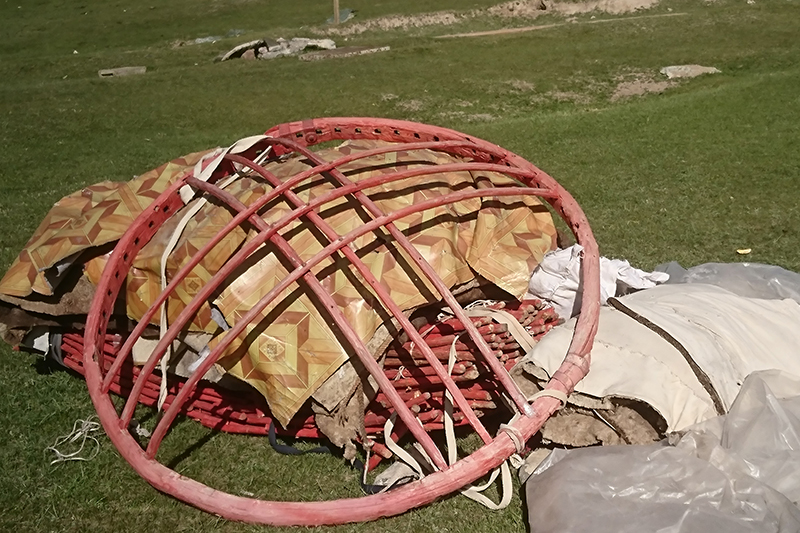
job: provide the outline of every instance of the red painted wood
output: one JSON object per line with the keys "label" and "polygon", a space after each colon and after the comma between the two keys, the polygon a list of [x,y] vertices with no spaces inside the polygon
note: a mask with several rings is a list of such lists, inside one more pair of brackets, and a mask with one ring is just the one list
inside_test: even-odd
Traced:
{"label": "red painted wood", "polygon": [[[383,494],[354,499],[317,502],[282,502],[258,500],[220,492],[180,475],[148,456],[126,429],[133,407],[151,385],[147,385],[160,356],[156,353],[141,370],[131,393],[131,398],[120,417],[107,394],[130,351],[135,335],[129,338],[104,380],[101,365],[105,364],[105,345],[108,317],[135,255],[164,221],[181,206],[177,190],[191,179],[185,175],[137,218],[115,248],[103,273],[86,326],[83,366],[90,395],[109,438],[134,469],[156,488],[192,505],[229,519],[276,525],[323,525],[369,520],[393,515],[430,502],[470,483],[501,463],[516,449],[506,433],[502,433],[468,457],[421,480]],[[431,147],[470,159],[469,163],[442,166],[437,170],[473,170],[479,168],[513,175],[528,186],[514,189],[494,189],[482,194],[450,194],[443,202],[454,202],[472,197],[530,194],[542,195],[565,220],[584,249],[582,309],[568,354],[547,387],[569,393],[589,369],[589,353],[596,329],[599,310],[599,253],[587,220],[577,203],[555,180],[520,157],[489,143],[451,130],[396,120],[351,118],[313,119],[282,125],[269,131],[303,145],[350,138],[380,139],[395,142],[403,149],[410,143],[431,143]],[[541,396],[529,409],[527,403],[521,406],[530,415],[518,418],[513,425],[525,440],[530,438],[559,405],[559,400]],[[306,206],[294,210],[280,223],[285,225],[339,195],[359,193],[371,184],[367,181],[346,185]],[[379,216],[360,233],[354,232],[326,247],[311,261],[317,264],[362,234],[409,214]],[[219,282],[259,246],[276,234],[263,231],[231,259],[234,264],[214,282]],[[440,427],[437,410],[420,412],[426,430]],[[201,368],[177,392],[187,397],[205,369]],[[285,282],[285,287],[304,276],[310,267],[294,269]],[[494,379],[501,380],[506,366],[490,356],[484,363],[500,365],[494,371]],[[252,158],[257,150],[280,142],[268,139],[240,155]],[[193,309],[180,316],[172,326],[180,330],[198,309]],[[235,325],[241,329],[261,311],[254,309]],[[229,231],[257,211],[239,213]],[[225,165],[221,165],[211,182],[232,171]],[[402,398],[387,396],[396,409],[405,407]],[[478,331],[469,331],[476,345],[484,342]],[[292,183],[276,194],[282,194],[303,180],[296,176]],[[441,204],[427,202],[413,207],[426,210]],[[336,169],[335,161],[327,170],[312,169],[308,175]],[[198,301],[204,301],[216,287],[211,287]],[[413,176],[410,171],[403,176],[391,175],[399,180]],[[467,320],[462,328],[474,330],[472,322]],[[377,177],[375,185],[388,182],[384,177]],[[181,403],[175,399],[170,405],[178,410]],[[164,339],[161,353],[171,340]],[[210,367],[216,357],[210,357],[206,361]],[[157,303],[152,309],[151,318],[159,308]],[[231,331],[230,339],[239,335]],[[376,413],[376,422],[383,416]]]}

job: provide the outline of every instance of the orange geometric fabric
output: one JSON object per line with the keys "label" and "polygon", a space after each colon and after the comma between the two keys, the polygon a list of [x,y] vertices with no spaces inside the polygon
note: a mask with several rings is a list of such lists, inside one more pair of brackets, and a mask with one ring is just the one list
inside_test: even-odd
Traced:
{"label": "orange geometric fabric", "polygon": [[208,152],[197,152],[171,161],[128,182],[114,182],[106,181],[80,190],[58,201],[48,213],[23,250],[0,282],[0,293],[23,298],[33,292],[43,295],[53,295],[53,289],[45,277],[45,271],[61,261],[87,249],[118,240],[133,221],[170,183],[184,172],[189,170]]}
{"label": "orange geometric fabric", "polygon": [[[397,220],[396,224],[449,288],[474,280],[476,272],[518,298],[525,292],[529,276],[546,252],[556,248],[556,233],[550,213],[537,198],[486,198],[446,205]],[[229,373],[251,384],[265,396],[276,419],[284,426],[315,391],[353,353],[302,280],[272,302],[218,360]],[[206,152],[183,157],[125,184],[103,183],[67,197],[54,207],[0,285],[0,293],[23,297],[31,293],[52,294],[43,271],[78,251],[117,240],[136,216],[182,172],[190,171]],[[287,275],[291,267],[271,242],[258,249],[253,259],[220,287],[212,301],[204,303],[189,329],[215,334],[211,348],[226,334],[212,316],[213,305],[230,326]],[[408,310],[441,299],[437,292],[383,228],[359,237],[350,245],[402,310]],[[376,296],[349,262],[339,253],[311,270],[364,342],[368,341],[387,316]],[[453,191],[480,187],[484,179],[496,185],[519,184],[505,175],[485,172],[449,172],[398,181],[364,191],[385,214]],[[200,200],[195,199],[170,219],[136,257],[127,279],[126,296],[128,315],[137,321],[161,293],[161,257],[183,214]],[[172,321],[241,245],[256,234],[252,227],[244,224],[223,238],[167,300],[168,323]],[[165,269],[169,280],[205,243],[232,219],[232,211],[212,201],[203,205],[182,231]],[[354,161],[338,168],[353,182],[417,167],[461,162],[457,157],[429,150],[400,151]],[[322,206],[317,212],[338,235],[347,234],[373,218],[358,203],[347,196]],[[302,217],[278,232],[305,262],[330,242],[317,227]],[[247,206],[273,188],[258,175],[245,173],[225,188]],[[314,166],[300,155],[268,164],[264,167],[282,181]],[[338,187],[329,177],[318,175],[295,189],[302,202],[308,202]],[[316,152],[327,161],[386,144],[377,141],[357,140]],[[296,206],[279,197],[259,212],[267,223],[274,223]],[[106,260],[103,255],[88,261],[85,273],[96,284]]]}

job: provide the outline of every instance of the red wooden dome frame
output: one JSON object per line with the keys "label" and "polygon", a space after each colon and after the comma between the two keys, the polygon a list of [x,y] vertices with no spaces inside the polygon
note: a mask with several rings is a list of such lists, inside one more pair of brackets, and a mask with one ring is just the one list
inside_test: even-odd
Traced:
{"label": "red wooden dome frame", "polygon": [[[591,344],[596,333],[599,310],[599,251],[587,220],[576,200],[551,177],[522,158],[495,145],[452,130],[405,121],[367,118],[326,118],[278,125],[243,153],[227,154],[207,181],[200,181],[190,172],[178,179],[145,210],[117,243],[103,273],[87,321],[83,359],[88,390],[106,432],[122,456],[155,488],[194,506],[227,519],[274,525],[318,525],[365,521],[399,514],[462,488],[503,463],[517,448],[507,431],[491,437],[445,369],[378,282],[347,245],[357,237],[380,227],[388,231],[419,267],[462,323],[503,390],[522,414],[512,422],[512,432],[526,440],[533,436],[560,405],[558,398],[543,396],[530,403],[491,351],[446,286],[392,222],[406,215],[471,198],[532,195],[545,199],[566,222],[583,248],[581,313],[566,358],[546,387],[568,395],[589,370]],[[303,277],[350,344],[352,349],[394,407],[396,413],[439,470],[422,479],[381,494],[349,499],[312,502],[265,501],[221,492],[179,474],[157,460],[158,447],[196,385],[227,345],[224,339],[188,379],[163,414],[145,449],[127,430],[143,387],[165,350],[221,282],[261,244],[270,240],[295,269],[232,327],[225,338],[230,343],[285,288]],[[480,449],[450,466],[368,351],[310,269],[337,251],[346,256],[429,362],[484,445]],[[184,205],[179,191],[186,185],[238,212],[231,222],[179,271],[125,341],[111,365],[105,365],[103,351],[109,317],[135,257],[162,224]],[[173,322],[142,369],[120,414],[110,398],[110,388],[124,361],[131,357],[131,348],[174,287],[227,232],[246,222],[260,232],[235,254]],[[392,213],[382,213],[363,191],[384,183],[439,172],[467,170],[505,173],[525,186],[466,189],[431,199]],[[411,169],[353,182],[337,169],[346,162],[381,153],[421,149],[436,150],[462,158],[465,162]],[[316,212],[320,205],[349,194],[373,216],[373,220],[347,235],[337,235]],[[311,259],[303,262],[278,231],[298,217],[306,217],[324,233],[331,243]],[[236,167],[249,167],[276,188],[248,207],[214,184],[219,180],[236,172]],[[277,153],[300,153],[315,167],[282,182],[252,160],[269,146]],[[352,154],[327,164],[307,147],[321,142],[351,139],[375,139],[398,144]],[[306,204],[294,193],[293,187],[322,172],[342,186]],[[297,208],[272,225],[257,215],[258,209],[280,195]]]}

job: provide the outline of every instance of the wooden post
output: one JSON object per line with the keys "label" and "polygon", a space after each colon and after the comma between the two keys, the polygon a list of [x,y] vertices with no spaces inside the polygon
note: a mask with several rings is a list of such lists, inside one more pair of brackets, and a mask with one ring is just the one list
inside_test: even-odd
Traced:
{"label": "wooden post", "polygon": [[340,17],[339,0],[333,0],[333,5],[334,13],[333,20],[335,25],[338,25],[340,22]]}

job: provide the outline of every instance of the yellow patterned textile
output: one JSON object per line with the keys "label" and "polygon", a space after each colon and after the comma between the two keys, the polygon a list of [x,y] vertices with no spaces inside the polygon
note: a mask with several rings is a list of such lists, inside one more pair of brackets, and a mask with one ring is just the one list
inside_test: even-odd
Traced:
{"label": "yellow patterned textile", "polygon": [[[555,230],[550,214],[537,198],[468,200],[399,219],[396,224],[449,288],[473,280],[476,272],[519,298],[526,291],[529,275],[545,253],[555,247]],[[268,399],[274,415],[284,426],[309,397],[353,352],[332,328],[330,316],[321,313],[310,290],[302,282],[288,289],[262,312],[261,317],[246,328],[246,341],[237,338],[220,361],[228,372],[250,383]],[[351,246],[401,309],[410,309],[441,298],[385,229],[360,236]],[[367,342],[388,315],[360,275],[341,254],[311,269],[361,339]],[[496,185],[511,185],[515,182],[506,176],[489,173],[452,172],[436,174],[383,185],[366,192],[385,214],[452,191],[480,186],[481,179],[489,179]],[[214,302],[232,325],[289,273],[285,261],[271,243],[260,250],[260,259],[233,281]],[[388,174],[416,167],[457,162],[457,158],[434,151],[401,151],[359,160],[339,168],[353,181],[359,181],[380,174]],[[325,205],[319,213],[339,236],[354,230],[372,218],[355,200],[346,197]],[[301,219],[281,232],[303,261],[308,260],[330,242],[318,228]],[[318,154],[329,161],[356,151],[368,150],[382,144],[374,141],[352,141]],[[301,201],[308,202],[336,188],[332,180],[318,177],[297,192]],[[279,178],[287,178],[308,169],[310,163],[299,157],[266,167]],[[295,206],[278,201],[264,214],[268,222],[275,222]]]}
{"label": "yellow patterned textile", "polygon": [[[556,233],[550,213],[537,198],[488,198],[462,201],[405,217],[395,223],[449,288],[465,283],[479,274],[518,298],[525,292],[529,275],[546,252],[556,247]],[[310,396],[353,352],[302,280],[273,301],[220,358],[219,363],[231,374],[250,383],[266,397],[275,418],[285,426]],[[126,184],[105,184],[91,188],[91,197],[76,193],[56,205],[0,286],[0,292],[22,297],[33,291],[49,295],[41,271],[78,250],[117,240],[133,219],[180,172],[192,166],[204,154],[192,154]],[[211,342],[212,349],[225,334],[212,318],[212,305],[218,308],[229,325],[234,324],[287,275],[291,266],[272,243],[267,243],[217,291],[213,302],[205,302],[190,328],[217,334]],[[401,309],[408,310],[441,298],[384,228],[362,236],[350,245]],[[388,314],[354,267],[340,253],[311,269],[361,339],[367,342]],[[505,175],[485,172],[450,172],[403,180],[365,191],[385,214],[453,191],[483,187],[487,180],[498,186],[517,183]],[[160,262],[164,250],[184,213],[196,203],[196,198],[169,220],[137,256],[127,279],[126,294],[129,317],[139,320],[161,291]],[[256,231],[245,224],[224,237],[180,285],[167,302],[168,322],[172,322],[198,291]],[[232,219],[231,211],[212,201],[203,205],[182,232],[167,263],[167,279],[171,278],[205,243]],[[462,161],[439,151],[397,151],[351,162],[339,168],[352,182],[414,168]],[[322,206],[317,212],[338,235],[345,235],[373,218],[354,198],[348,196]],[[305,262],[330,242],[319,228],[302,217],[278,232]],[[273,188],[258,175],[248,174],[229,184],[226,190],[247,206]],[[302,202],[308,202],[338,187],[330,177],[316,176],[294,189]],[[269,163],[264,167],[282,181],[312,167],[310,161],[296,155],[285,161]],[[316,152],[327,161],[387,144],[359,139]],[[296,207],[285,198],[278,198],[259,212],[271,224]],[[95,284],[107,259],[102,255],[86,264],[86,274]],[[77,242],[72,235],[85,237],[102,225],[102,236]],[[147,186],[137,186],[146,176]]]}
{"label": "yellow patterned textile", "polygon": [[135,219],[170,183],[184,172],[191,169],[207,152],[200,152],[187,155],[167,163],[128,182],[103,182],[80,190],[62,199],[54,205],[18,257],[0,282],[0,293],[23,298],[33,292],[43,295],[53,295],[53,289],[45,278],[44,271],[61,261],[84,250],[118,240]]}

